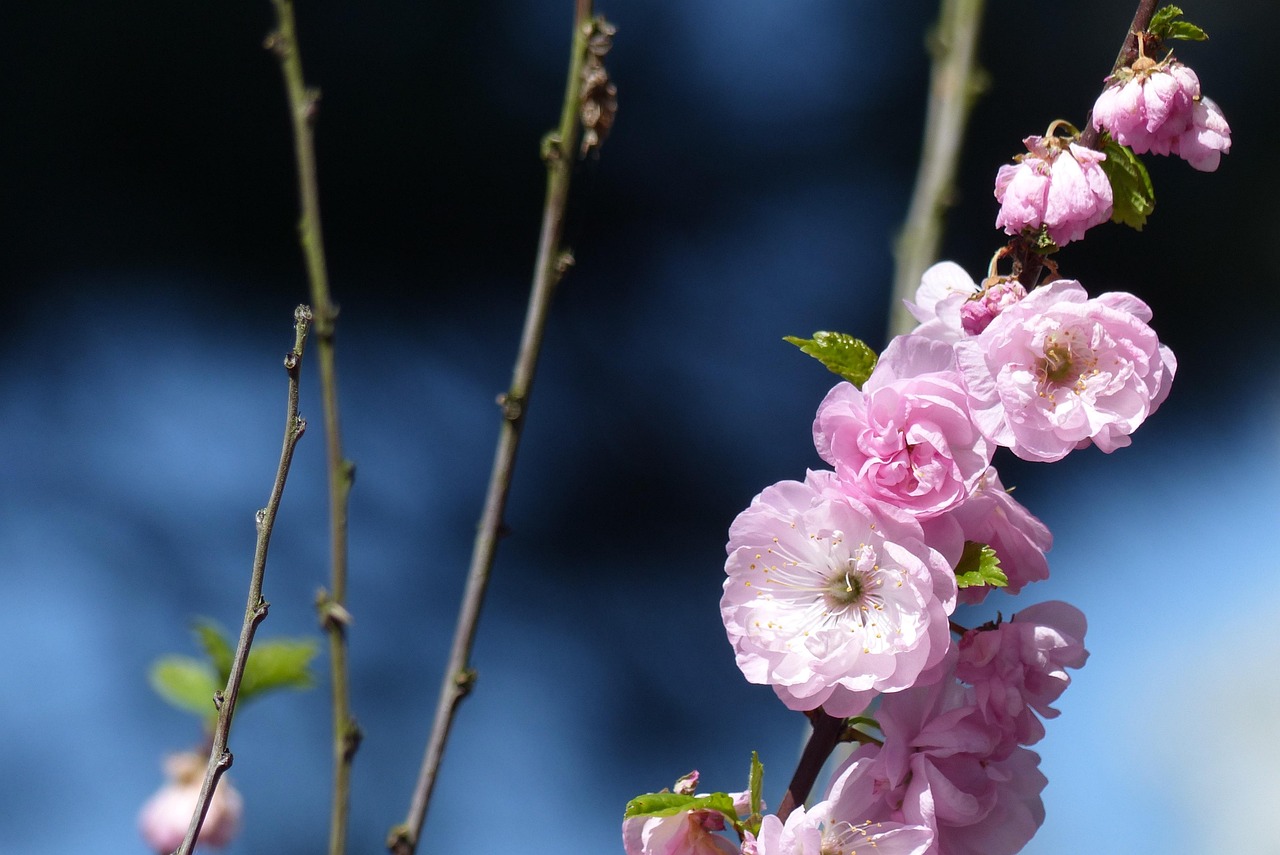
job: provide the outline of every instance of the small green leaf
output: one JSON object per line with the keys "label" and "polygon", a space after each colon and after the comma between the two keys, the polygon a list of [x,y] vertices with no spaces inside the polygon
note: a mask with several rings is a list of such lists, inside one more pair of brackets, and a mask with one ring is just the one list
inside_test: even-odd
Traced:
{"label": "small green leaf", "polygon": [[222,688],[208,663],[187,656],[171,655],[157,660],[150,669],[149,678],[152,686],[162,698],[175,707],[207,717],[216,715],[213,699],[214,692]]}
{"label": "small green leaf", "polygon": [[1147,31],[1162,40],[1181,40],[1204,41],[1209,38],[1203,29],[1185,20],[1177,20],[1183,16],[1183,10],[1176,6],[1169,5],[1161,8],[1153,15],[1151,23]]}
{"label": "small green leaf", "polygon": [[638,816],[671,816],[691,809],[706,810],[715,810],[724,814],[731,822],[736,823],[737,819],[732,797],[724,793],[714,793],[706,796],[686,795],[667,792],[642,795],[632,799],[627,805],[623,818]]}
{"label": "small green leaf", "polygon": [[870,347],[860,340],[842,333],[820,331],[814,333],[812,339],[803,339],[793,336],[785,336],[784,340],[797,346],[803,352],[818,360],[832,372],[840,376],[860,389],[870,375],[876,364],[877,355]]}
{"label": "small green leaf", "polygon": [[277,688],[303,689],[312,686],[313,680],[309,666],[317,651],[316,641],[309,639],[274,639],[269,641],[261,642],[251,648],[240,690],[241,702]]}
{"label": "small green leaf", "polygon": [[1104,139],[1103,151],[1107,157],[1100,164],[1112,186],[1113,196],[1113,209],[1112,220],[1132,227],[1140,231],[1153,211],[1155,203],[1153,186],[1149,175],[1144,165],[1131,149],[1116,142],[1107,135]]}
{"label": "small green leaf", "polygon": [[221,684],[225,685],[230,673],[233,656],[232,646],[218,625],[209,619],[200,619],[194,624],[193,629],[199,643],[211,661]]}
{"label": "small green leaf", "polygon": [[751,814],[753,818],[761,814],[762,806],[763,766],[759,760],[757,752],[753,751],[751,761],[749,777],[750,806]]}
{"label": "small green leaf", "polygon": [[991,546],[970,541],[965,541],[962,556],[955,570],[958,587],[962,588],[978,586],[1005,587],[1009,583],[1006,574],[1000,569],[998,556]]}

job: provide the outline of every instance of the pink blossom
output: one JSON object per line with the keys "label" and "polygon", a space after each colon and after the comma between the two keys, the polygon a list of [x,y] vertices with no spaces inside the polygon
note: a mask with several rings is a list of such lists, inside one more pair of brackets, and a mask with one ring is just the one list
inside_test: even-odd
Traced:
{"label": "pink blossom", "polygon": [[915,684],[921,673],[942,659],[950,644],[948,618],[957,600],[954,573],[944,557],[921,542],[921,527],[905,515],[874,511],[856,500],[838,497],[839,488],[832,472],[811,472],[806,482],[783,481],[765,489],[731,525],[721,614],[740,669],[750,682],[770,685],[789,708],[808,711],[822,705],[831,715],[850,716],[860,713],[877,693],[898,691]]}
{"label": "pink blossom", "polygon": [[1174,141],[1173,151],[1185,160],[1194,168],[1201,171],[1215,171],[1220,163],[1221,155],[1230,151],[1230,129],[1218,105],[1207,97],[1203,97],[1193,105],[1191,127]]}
{"label": "pink blossom", "polygon": [[[999,729],[986,722],[976,704],[972,690],[957,683],[953,675],[936,683],[885,697],[877,714],[886,739],[876,758],[886,801],[896,809],[903,822],[927,826],[935,833],[935,845],[928,850],[929,855],[1011,855],[1022,848],[1043,822],[1044,812],[1040,794],[1047,782],[1038,769],[1038,756],[1023,748],[1004,744]],[[954,667],[955,655],[946,660]]]}
{"label": "pink blossom", "polygon": [[1027,291],[1016,278],[1005,276],[991,276],[979,286],[954,262],[940,262],[926,270],[915,296],[915,302],[906,301],[907,308],[920,323],[911,334],[951,344],[967,336],[978,334],[1002,311],[1025,297]]}
{"label": "pink blossom", "polygon": [[1012,619],[990,630],[970,630],[960,641],[956,676],[972,686],[976,704],[986,720],[999,728],[1010,744],[1032,745],[1044,736],[1044,726],[1034,713],[1050,719],[1060,714],[1051,705],[1071,682],[1065,668],[1082,668],[1089,655],[1083,644],[1086,627],[1085,617],[1078,609],[1057,600],[1031,606],[1018,612]]}
{"label": "pink blossom", "polygon": [[[1044,524],[1017,501],[1003,485],[995,468],[991,467],[986,471],[968,500],[948,515],[958,523],[964,540],[992,546],[1009,583],[1002,590],[1010,594],[1017,594],[1027,583],[1047,579],[1049,571],[1045,554],[1052,546],[1052,535]],[[962,604],[980,603],[992,589],[984,585],[960,589],[959,600]],[[938,548],[928,536],[925,541]]]}
{"label": "pink blossom", "polygon": [[[207,759],[193,753],[173,754],[165,760],[165,768],[169,781],[144,804],[138,818],[139,831],[150,849],[165,855],[176,850],[185,838],[200,793]],[[210,802],[198,840],[198,844],[221,848],[228,845],[238,832],[243,808],[241,796],[224,776],[220,781]]]}
{"label": "pink blossom", "polygon": [[978,287],[971,277],[957,263],[944,261],[933,265],[924,272],[913,301],[903,301],[911,314],[920,322],[911,334],[945,342],[954,342],[965,336],[960,314],[962,305],[978,294]]}
{"label": "pink blossom", "polygon": [[995,187],[995,197],[1002,205],[995,224],[1012,236],[1044,228],[1048,238],[1059,246],[1082,237],[1087,229],[1109,220],[1112,214],[1112,188],[1100,164],[1106,158],[1102,153],[1056,137],[1029,136],[1024,141],[1029,154],[1017,156],[1017,163],[1002,166],[998,172]]}
{"label": "pink blossom", "polygon": [[624,818],[622,828],[625,855],[739,855],[739,847],[720,834],[726,827],[726,815],[715,809],[688,809],[675,814],[660,816],[636,816]]}
{"label": "pink blossom", "polygon": [[898,336],[889,344],[861,391],[848,382],[836,385],[819,406],[814,424],[815,445],[821,457],[833,465],[847,493],[860,500],[883,503],[924,519],[942,514],[963,502],[990,462],[994,448],[972,422],[962,378],[956,370],[952,346],[917,336]]}
{"label": "pink blossom", "polygon": [[995,277],[985,283],[983,288],[976,297],[966,301],[960,307],[961,326],[968,335],[979,335],[996,316],[1025,297],[1027,293],[1025,287],[1015,277]]}
{"label": "pink blossom", "polygon": [[1091,442],[1107,453],[1130,444],[1130,434],[1166,399],[1177,362],[1148,325],[1150,308],[1130,293],[1112,292],[1090,300],[1081,284],[1072,280],[1057,280],[1039,288],[995,319],[981,335],[955,343],[956,356],[971,398],[971,415],[986,436],[1026,460],[1054,461]]}
{"label": "pink blossom", "polygon": [[844,763],[832,783],[825,799],[809,808],[799,807],[789,815],[785,824],[775,816],[764,816],[757,844],[759,855],[853,855],[860,852],[873,852],[877,855],[925,855],[932,843],[932,830],[926,826],[903,823],[900,817],[894,818],[892,809],[886,800],[883,774],[873,746],[860,749]]}

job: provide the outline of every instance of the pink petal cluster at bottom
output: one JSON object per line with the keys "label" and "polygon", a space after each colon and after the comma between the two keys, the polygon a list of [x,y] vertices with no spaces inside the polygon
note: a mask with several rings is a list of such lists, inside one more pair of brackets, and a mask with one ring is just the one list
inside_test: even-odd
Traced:
{"label": "pink petal cluster at bottom", "polygon": [[[175,851],[185,838],[202,785],[207,759],[193,753],[182,753],[169,756],[164,764],[170,780],[143,805],[138,818],[139,831],[149,848],[162,855]],[[242,797],[224,775],[214,793],[204,820],[198,840],[200,846],[224,847],[229,844],[238,832],[243,809]]]}

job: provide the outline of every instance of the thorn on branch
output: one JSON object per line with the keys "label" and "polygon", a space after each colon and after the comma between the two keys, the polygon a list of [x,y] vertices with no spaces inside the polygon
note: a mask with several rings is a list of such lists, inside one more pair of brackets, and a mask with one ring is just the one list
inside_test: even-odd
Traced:
{"label": "thorn on branch", "polygon": [[467,696],[472,690],[478,678],[478,673],[475,669],[469,668],[464,668],[456,673],[454,677],[454,683],[458,690],[458,698],[460,699]]}
{"label": "thorn on branch", "polygon": [[263,47],[274,54],[280,59],[286,59],[290,52],[290,44],[283,34],[277,30],[269,33],[265,38],[263,43]]}
{"label": "thorn on branch", "polygon": [[412,843],[410,839],[410,831],[407,825],[401,824],[390,829],[385,845],[389,852],[393,855],[408,855],[413,852]]}
{"label": "thorn on branch", "polygon": [[309,87],[304,90],[304,97],[302,102],[299,107],[299,113],[300,117],[309,124],[313,124],[318,111],[318,105],[321,95],[319,88]]}
{"label": "thorn on branch", "polygon": [[563,146],[562,141],[559,135],[553,132],[544,136],[540,144],[540,158],[545,162],[549,164],[560,160],[563,156]]}
{"label": "thorn on branch", "polygon": [[518,421],[522,417],[524,409],[523,400],[520,396],[508,393],[501,393],[496,397],[496,402],[502,410],[502,415],[505,420],[513,423]]}
{"label": "thorn on branch", "polygon": [[333,599],[327,590],[322,587],[317,592],[315,602],[321,626],[326,631],[336,631],[344,633],[354,622],[354,617],[342,604]]}
{"label": "thorn on branch", "polygon": [[353,716],[347,722],[343,732],[343,759],[349,762],[354,756],[358,750],[363,738],[363,732]]}
{"label": "thorn on branch", "polygon": [[571,251],[565,250],[556,257],[555,268],[557,275],[563,277],[566,272],[577,262]]}

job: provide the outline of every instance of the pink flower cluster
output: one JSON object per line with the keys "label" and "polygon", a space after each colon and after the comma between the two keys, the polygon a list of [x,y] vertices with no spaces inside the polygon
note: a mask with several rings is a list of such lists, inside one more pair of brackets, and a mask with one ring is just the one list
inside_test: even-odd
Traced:
{"label": "pink flower cluster", "polygon": [[1043,229],[1048,239],[1058,246],[1083,238],[1085,230],[1110,220],[1113,210],[1113,194],[1110,182],[1100,165],[1107,157],[1102,153],[1055,136],[1029,136],[1023,141],[1029,153],[1016,157],[1016,163],[1002,166],[998,172],[995,185],[995,198],[1002,204],[995,225],[1012,236]]}
{"label": "pink flower cluster", "polygon": [[1137,154],[1148,153],[1180,156],[1198,171],[1214,171],[1219,166],[1221,155],[1230,151],[1230,129],[1217,103],[1202,95],[1198,77],[1191,68],[1173,59],[1157,62],[1141,56],[1136,62],[1112,76],[1093,107],[1092,122],[1096,129],[1105,130],[1120,144],[1128,146]]}
{"label": "pink flower cluster", "polygon": [[[858,840],[884,852],[1000,855],[1019,850],[1043,819],[1037,755],[1026,749],[1045,733],[1039,717],[1057,714],[1050,705],[1069,682],[1064,669],[1084,665],[1084,617],[1070,606],[1056,602],[1024,609],[1014,620],[952,639],[950,617],[959,602],[979,602],[1001,580],[988,572],[976,585],[965,562],[994,552],[1009,593],[1048,576],[1049,530],[1007,492],[991,462],[999,445],[1028,461],[1054,461],[1090,444],[1108,453],[1129,443],[1131,433],[1166,399],[1177,364],[1149,327],[1150,309],[1130,293],[1089,296],[1079,282],[1059,279],[1028,291],[1010,277],[991,276],[979,287],[955,264],[941,263],[926,272],[911,309],[920,324],[891,342],[862,386],[838,383],[819,405],[813,427],[815,449],[832,468],[765,488],[730,526],[721,613],[739,668],[750,682],[769,685],[789,708],[846,717],[862,714],[877,698],[885,745],[856,753],[823,802],[780,819],[768,817],[741,850],[746,855],[792,855],[836,851]],[[690,813],[688,835],[708,825]]]}
{"label": "pink flower cluster", "polygon": [[[933,681],[882,698],[877,714],[884,743],[863,745],[838,768],[823,799],[809,807],[798,807],[784,820],[771,814],[761,818],[757,834],[747,829],[746,793],[734,798],[737,818],[701,808],[698,802],[664,814],[625,818],[623,832],[627,855],[823,855],[867,851],[887,855],[1008,855],[1021,850],[1044,819],[1040,794],[1047,782],[1038,767],[1039,757],[1027,748],[1045,735],[1039,716],[1058,715],[1051,706],[1071,680],[1064,669],[1082,667],[1089,655],[1083,646],[1085,623],[1082,613],[1063,602],[1047,602],[1025,609],[1009,621],[967,632],[939,663]],[[721,833],[731,826],[741,834],[738,846]]]}
{"label": "pink flower cluster", "polygon": [[893,339],[861,389],[848,382],[838,384],[819,405],[813,428],[816,450],[833,469],[773,485],[756,497],[730,528],[721,614],[740,669],[750,682],[769,685],[790,708],[852,717],[878,696],[915,687],[940,663],[950,644],[949,618],[959,601],[979,602],[991,588],[986,584],[957,589],[956,573],[967,544],[994,550],[1010,594],[1049,575],[1045,554],[1053,541],[1047,529],[1006,491],[992,462],[997,445],[1031,461],[1055,461],[1091,443],[1107,453],[1128,444],[1132,433],[1166,398],[1176,367],[1173,356],[1147,324],[1152,313],[1129,293],[1107,293],[1091,299],[1077,281],[1057,280],[1028,293],[1014,282],[995,276],[980,288],[954,264],[942,263],[926,272],[912,309],[921,322],[912,334]]}

